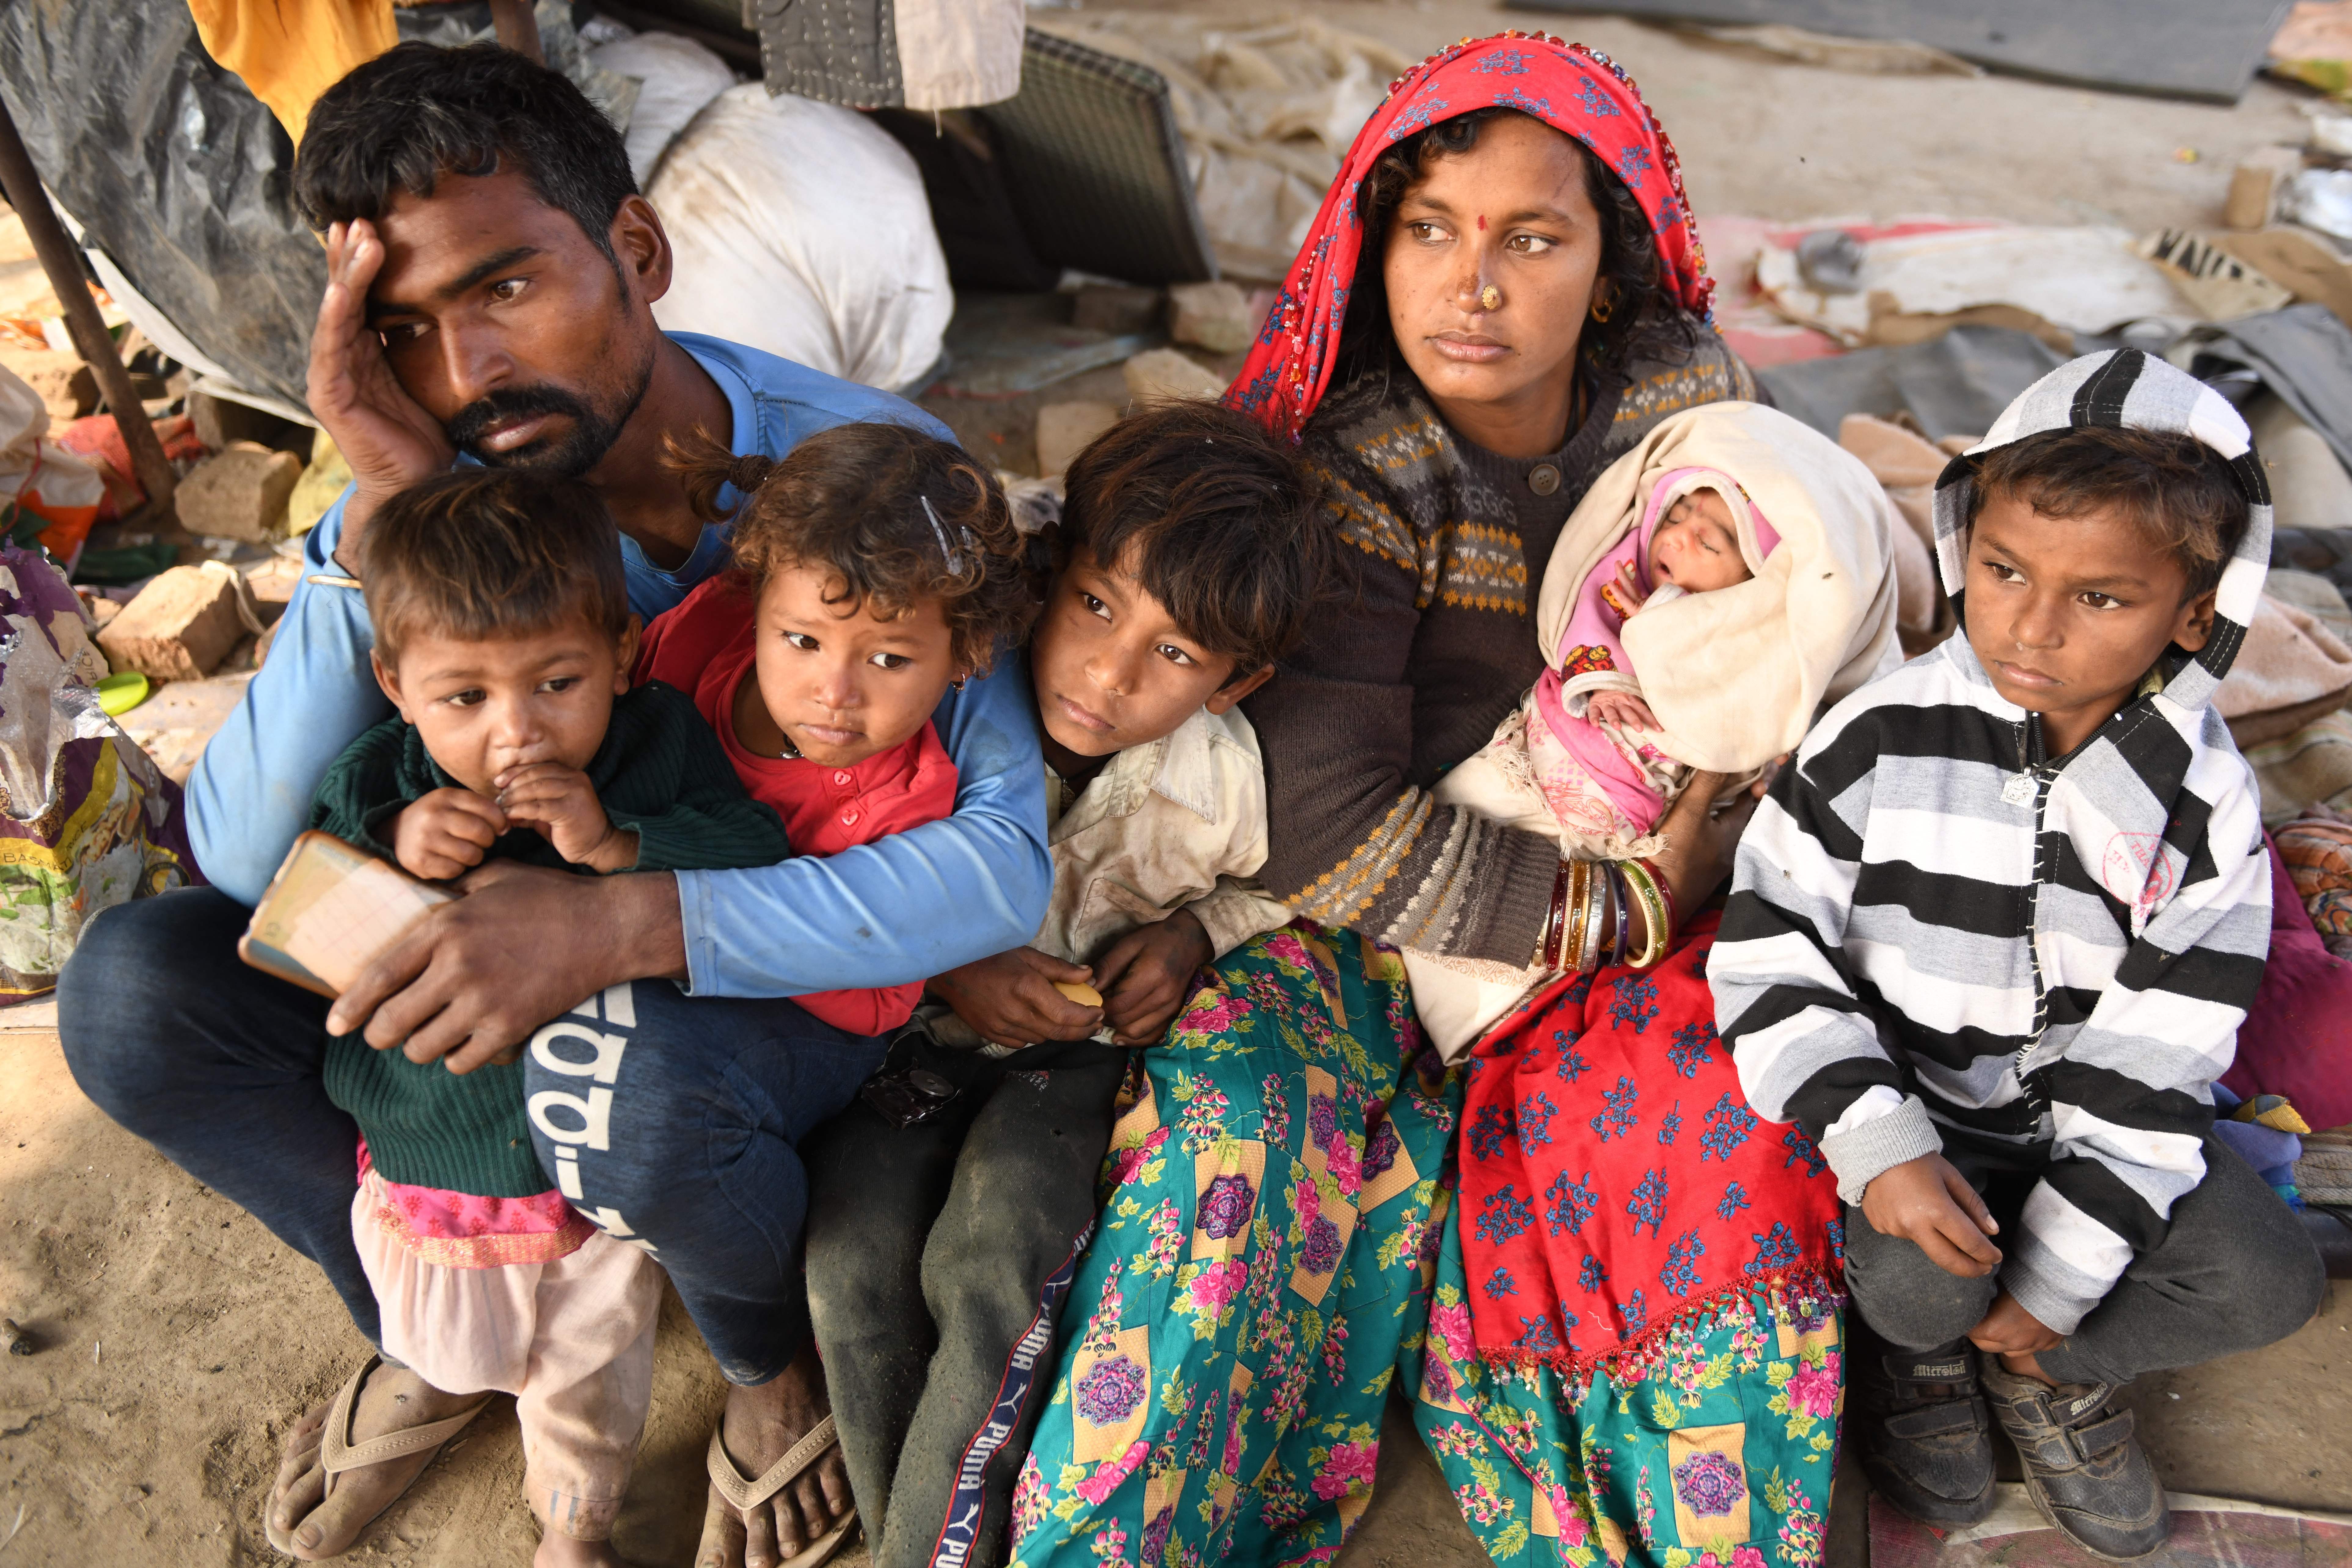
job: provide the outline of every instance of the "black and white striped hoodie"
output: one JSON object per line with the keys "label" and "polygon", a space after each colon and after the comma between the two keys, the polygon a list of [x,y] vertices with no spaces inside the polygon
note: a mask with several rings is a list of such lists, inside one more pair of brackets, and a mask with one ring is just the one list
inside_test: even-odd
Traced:
{"label": "black and white striped hoodie", "polygon": [[2003,1237],[2002,1285],[2051,1330],[2070,1333],[2133,1260],[2163,1239],[2172,1204],[2202,1180],[2213,1080],[2228,1068],[2268,950],[2270,879],[2255,784],[2210,700],[2242,640],[2264,579],[2272,528],[2268,491],[2244,422],[2218,394],[2161,361],[2125,350],[2068,363],[2008,407],[1984,442],[1946,469],[1935,498],[1938,572],[1957,606],[1964,585],[1974,456],[2042,431],[2099,425],[2189,432],[2226,458],[2249,503],[2249,526],[2219,585],[2213,637],[2195,658],[2172,649],[2118,713],[2070,756],[2044,755],[2039,720],[1999,695],[1962,633],[1851,695],[1814,727],[1742,837],[1731,895],[1709,968],[1718,1016],[1753,1105],[1764,1117],[1797,1122],[1818,1140],[1850,1203],[1880,1171],[1941,1148],[1973,1146],[2003,1165],[2040,1172],[2018,1227]]}

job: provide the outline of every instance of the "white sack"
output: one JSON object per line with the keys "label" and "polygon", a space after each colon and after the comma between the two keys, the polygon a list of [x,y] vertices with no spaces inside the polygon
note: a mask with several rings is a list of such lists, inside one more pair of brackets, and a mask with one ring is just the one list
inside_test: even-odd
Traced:
{"label": "white sack", "polygon": [[910,156],[890,135],[852,110],[787,95],[771,97],[760,84],[745,84],[720,93],[671,146],[647,192],[667,228],[677,260],[671,289],[653,309],[660,326],[732,339],[851,381],[894,390],[905,390],[938,361],[954,300],[919,174]]}
{"label": "white sack", "polygon": [[639,82],[639,89],[625,132],[625,145],[633,175],[641,190],[648,187],[666,149],[711,100],[736,85],[736,75],[716,53],[698,42],[674,34],[647,32],[598,46],[588,53],[591,63]]}

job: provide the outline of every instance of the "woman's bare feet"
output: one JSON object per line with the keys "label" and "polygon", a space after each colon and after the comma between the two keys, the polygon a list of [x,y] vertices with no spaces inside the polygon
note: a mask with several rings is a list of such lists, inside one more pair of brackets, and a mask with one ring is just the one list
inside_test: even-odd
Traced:
{"label": "woman's bare feet", "polygon": [[[414,1481],[440,1451],[433,1449],[342,1473],[328,1497],[320,1452],[332,1398],[310,1410],[289,1433],[268,1507],[269,1520],[292,1543],[294,1555],[306,1562],[331,1558],[348,1550],[363,1529]],[[353,1444],[459,1414],[479,1402],[479,1394],[452,1395],[433,1387],[409,1370],[376,1365],[354,1401],[350,1438]]]}
{"label": "woman's bare feet", "polygon": [[[852,1496],[837,1447],[746,1520],[712,1487],[696,1568],[777,1568],[808,1548],[850,1511]],[[824,1374],[812,1343],[776,1379],[756,1387],[733,1386],[721,1422],[720,1440],[740,1473],[755,1479],[781,1458],[830,1412]]]}
{"label": "woman's bare feet", "polygon": [[584,1541],[549,1531],[544,1533],[533,1559],[533,1568],[627,1568],[625,1561],[613,1549],[609,1541]]}

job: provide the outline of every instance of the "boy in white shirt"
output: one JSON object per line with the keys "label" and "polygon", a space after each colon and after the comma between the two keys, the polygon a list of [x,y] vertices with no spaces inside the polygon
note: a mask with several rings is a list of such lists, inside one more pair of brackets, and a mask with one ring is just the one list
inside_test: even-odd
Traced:
{"label": "boy in white shirt", "polygon": [[1035,941],[932,979],[932,997],[862,1099],[810,1142],[807,1245],[811,1307],[846,1466],[877,1568],[948,1560],[979,1568],[1002,1562],[1011,1486],[1054,1369],[1055,1318],[1096,1223],[1095,1186],[1129,1050],[1162,1039],[1202,967],[1292,916],[1252,880],[1266,856],[1266,800],[1257,741],[1236,704],[1268,680],[1338,573],[1338,545],[1286,444],[1215,405],[1181,405],[1126,419],[1082,453],[1069,468],[1055,574],[1028,651],[1041,732],[1054,891]]}

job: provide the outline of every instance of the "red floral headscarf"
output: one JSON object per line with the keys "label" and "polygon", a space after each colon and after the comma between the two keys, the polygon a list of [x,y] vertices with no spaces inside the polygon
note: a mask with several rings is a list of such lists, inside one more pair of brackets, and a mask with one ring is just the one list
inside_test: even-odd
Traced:
{"label": "red floral headscarf", "polygon": [[1444,121],[1490,106],[1522,110],[1581,142],[1623,182],[1651,219],[1661,268],[1661,284],[1680,307],[1706,319],[1713,288],[1673,146],[1627,74],[1604,54],[1545,35],[1509,31],[1489,38],[1462,41],[1427,59],[1391,85],[1387,98],[1359,132],[1240,375],[1226,394],[1226,404],[1296,441],[1332,376],[1345,312],[1364,238],[1357,202],[1360,187],[1378,159],[1391,145]]}

